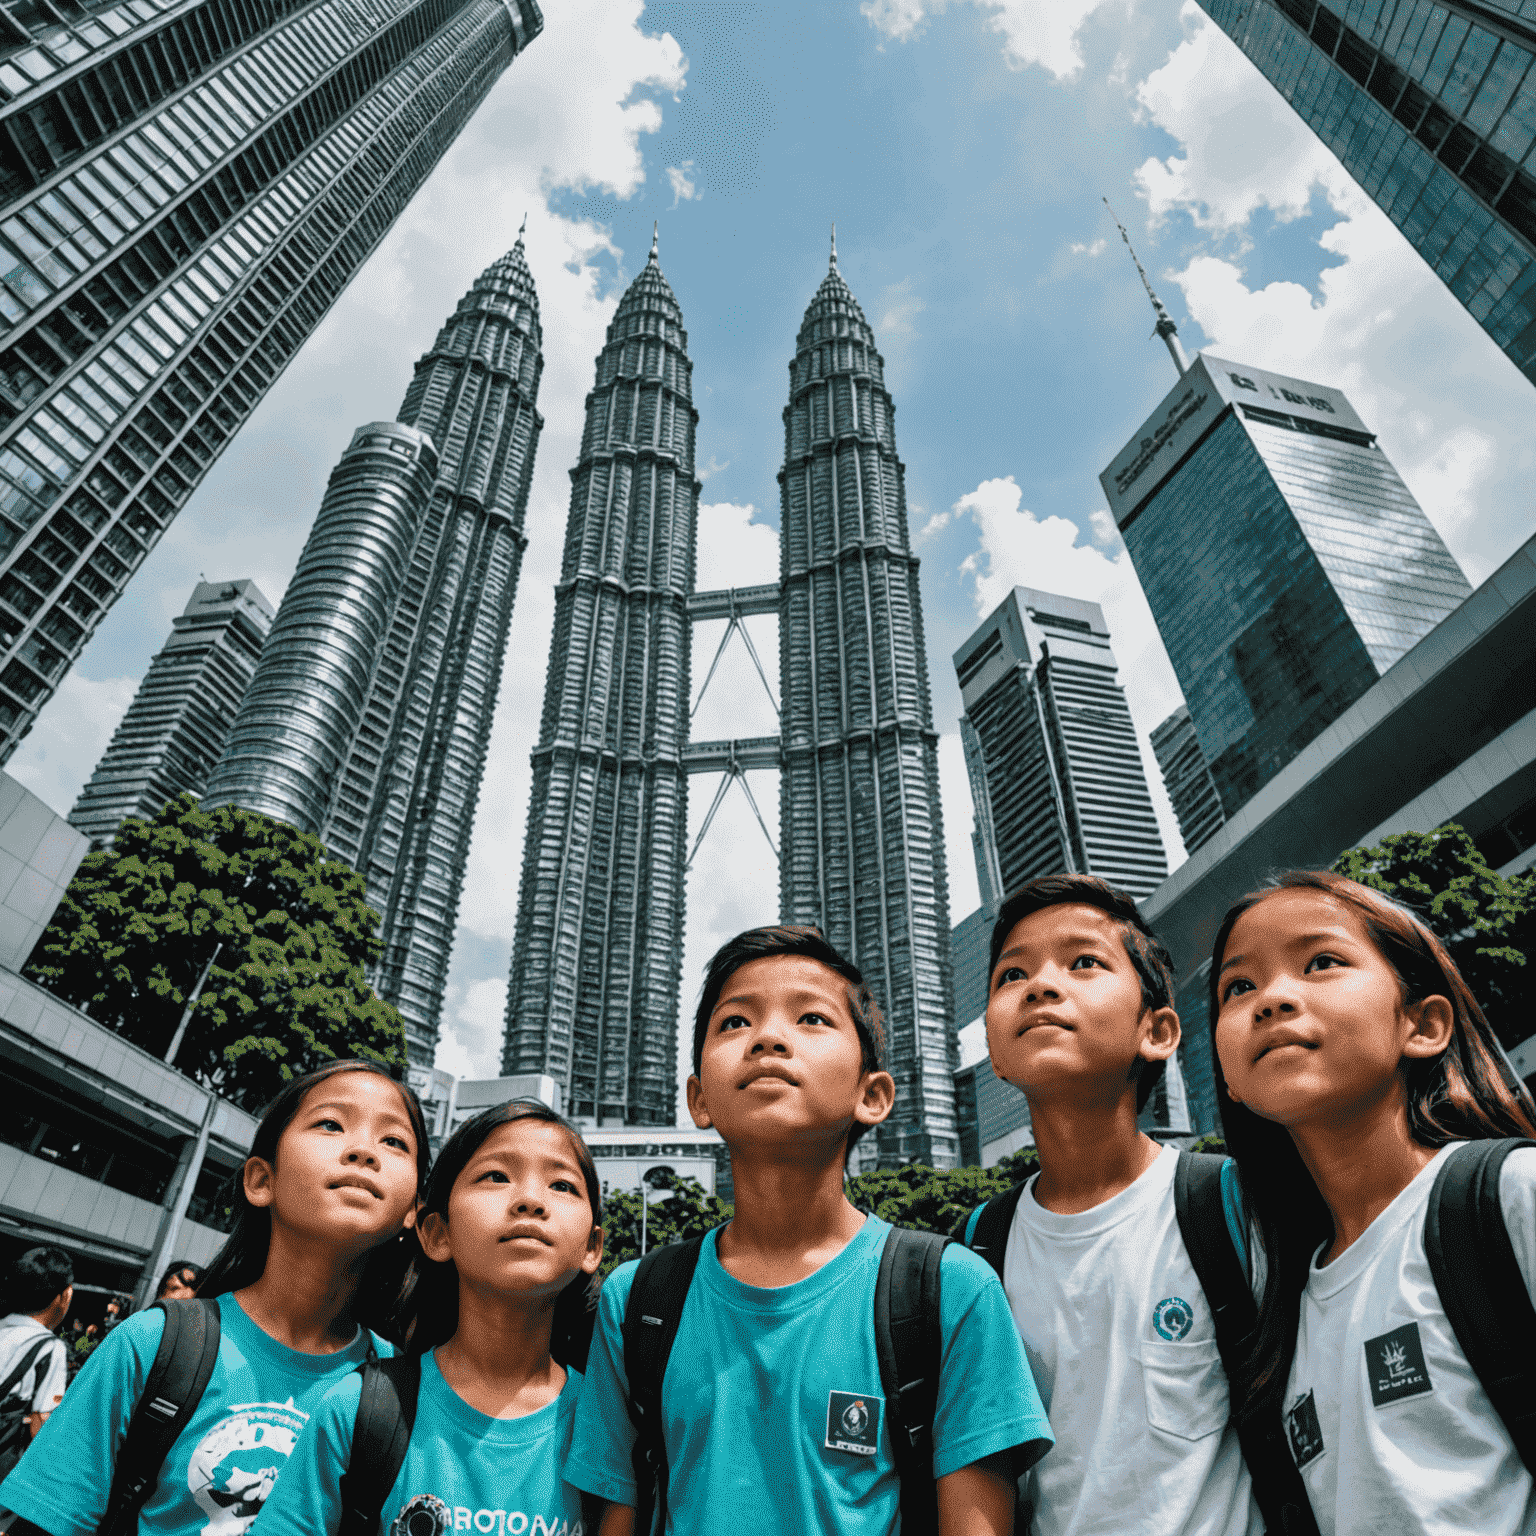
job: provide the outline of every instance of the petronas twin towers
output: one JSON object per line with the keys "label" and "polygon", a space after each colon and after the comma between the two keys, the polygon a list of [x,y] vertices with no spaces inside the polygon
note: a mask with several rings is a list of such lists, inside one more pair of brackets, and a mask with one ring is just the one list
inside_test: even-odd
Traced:
{"label": "petronas twin towers", "polygon": [[[781,919],[817,925],[862,968],[886,1011],[898,1108],[876,1142],[881,1162],[958,1162],[948,905],[937,766],[918,584],[889,397],[873,332],[832,259],[798,334],[784,423],[779,581],[732,594],[695,592],[698,500],[692,373],[682,315],[653,247],[647,264],[620,301],[598,360],[573,484],[529,812],[507,1008],[503,1070],[548,1073],[563,1085],[568,1113],[592,1125],[671,1125],[675,1116],[689,774],[758,766],[781,769]],[[429,1064],[436,1041],[456,914],[525,536],[523,525],[541,419],[535,406],[542,361],[538,302],[521,242],[475,282],[418,367],[397,422],[361,427],[339,463],[206,797],[259,810],[312,831],[364,875],[386,947],[374,984],[405,1016],[413,1061]],[[780,620],[782,736],[743,743],[689,741],[691,625],[700,618],[771,610]]]}

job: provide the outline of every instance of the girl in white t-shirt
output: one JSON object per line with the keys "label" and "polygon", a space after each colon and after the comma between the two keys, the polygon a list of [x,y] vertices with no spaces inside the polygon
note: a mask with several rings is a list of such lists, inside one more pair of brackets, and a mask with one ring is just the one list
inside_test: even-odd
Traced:
{"label": "girl in white t-shirt", "polygon": [[[1481,1536],[1536,1536],[1536,1497],[1531,1475],[1456,1340],[1424,1251],[1424,1218],[1437,1173],[1473,1139],[1536,1136],[1536,1109],[1504,1059],[1487,1021],[1442,943],[1413,915],[1370,888],[1329,872],[1299,872],[1243,899],[1227,914],[1214,943],[1211,982],[1219,1090],[1227,1136],[1267,1258],[1255,1347],[1231,1390],[1238,1419],[1278,1415],[1323,1535],[1479,1532]],[[1536,1149],[1521,1149],[1504,1161],[1498,1191],[1521,1274],[1536,1299]]]}

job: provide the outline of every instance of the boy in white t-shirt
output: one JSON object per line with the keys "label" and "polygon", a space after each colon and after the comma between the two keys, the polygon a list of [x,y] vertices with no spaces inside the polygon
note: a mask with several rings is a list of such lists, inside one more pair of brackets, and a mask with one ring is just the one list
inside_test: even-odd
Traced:
{"label": "boy in white t-shirt", "polygon": [[1137,1118],[1180,1040],[1168,951],[1141,919],[1133,899],[1093,876],[1067,874],[1032,880],[1003,903],[993,936],[986,1026],[993,1072],[1026,1093],[1041,1171],[1024,1186],[1007,1238],[1002,1271],[1008,1299],[1057,1441],[1031,1473],[1025,1490],[1034,1536],[1145,1533],[1161,1536],[1258,1536],[1263,1527],[1229,1413],[1229,1396],[1211,1312],[1180,1233],[1174,1203],[1175,1150],[1161,1147],[1138,1129]]}

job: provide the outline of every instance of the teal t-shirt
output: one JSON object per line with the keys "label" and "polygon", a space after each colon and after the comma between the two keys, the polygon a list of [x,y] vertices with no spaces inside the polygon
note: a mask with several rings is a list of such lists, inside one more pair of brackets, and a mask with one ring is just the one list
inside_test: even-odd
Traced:
{"label": "teal t-shirt", "polygon": [[[581,1389],[581,1374],[568,1370],[558,1398],[520,1419],[493,1419],[469,1406],[445,1380],[430,1352],[421,1360],[421,1394],[416,1401],[416,1419],[398,1476],[379,1510],[379,1529],[383,1536],[447,1536],[454,1531],[476,1531],[481,1536],[581,1536],[581,1495],[562,1480]],[[341,1527],[341,1477],[352,1457],[352,1435],[363,1378],[350,1375],[330,1388],[251,1536],[334,1536]]]}
{"label": "teal t-shirt", "polygon": [[[140,1516],[139,1530],[159,1536],[243,1536],[266,1500],[327,1388],[365,1360],[371,1342],[382,1357],[394,1350],[364,1330],[342,1351],[318,1355],[300,1352],[275,1341],[252,1321],[229,1293],[219,1297],[221,1338],[214,1371],[196,1410],[169,1453]],[[116,1326],[96,1349],[9,1477],[0,1486],[0,1503],[54,1536],[94,1536],[105,1510],[115,1460],[154,1359],[164,1329],[164,1312],[148,1308]]]}
{"label": "teal t-shirt", "polygon": [[[723,1524],[759,1532],[855,1531],[876,1536],[899,1531],[899,1482],[892,1456],[874,1336],[874,1297],[879,1261],[890,1225],[872,1216],[841,1253],[805,1280],[780,1288],[756,1288],[731,1277],[716,1257],[717,1232],[705,1238],[665,1377],[662,1395],[663,1430],[671,1474],[667,1530],[677,1536],[719,1531]],[[1020,1472],[1048,1448],[1053,1440],[1000,1283],[987,1263],[957,1244],[945,1249],[940,1269],[941,1377],[933,1434],[936,1479],[999,1452],[1018,1449]],[[621,1326],[636,1263],[621,1265],[604,1284],[567,1475],[575,1486],[615,1503],[636,1505]]]}

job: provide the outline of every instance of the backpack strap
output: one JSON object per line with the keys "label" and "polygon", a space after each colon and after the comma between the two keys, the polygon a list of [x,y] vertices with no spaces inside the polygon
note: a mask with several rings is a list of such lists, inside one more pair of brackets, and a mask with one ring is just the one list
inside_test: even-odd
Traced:
{"label": "backpack strap", "polygon": [[194,1413],[213,1372],[219,1350],[220,1319],[217,1299],[200,1298],[154,1303],[166,1316],[159,1347],[116,1457],[104,1518],[97,1530],[97,1536],[132,1536],[137,1527],[139,1513],[154,1487],[166,1456]]}
{"label": "backpack strap", "polygon": [[650,1250],[639,1262],[627,1300],[622,1327],[625,1372],[629,1388],[628,1411],[637,1436],[632,1455],[637,1494],[637,1507],[633,1530],[636,1536],[650,1536],[653,1527],[663,1533],[666,1525],[669,1474],[661,1408],[663,1381],[704,1239],[699,1237]]}
{"label": "backpack strap", "polygon": [[398,1477],[411,1438],[421,1379],[421,1357],[415,1353],[383,1360],[371,1359],[359,1368],[362,1381],[348,1466],[341,1479],[342,1512],[338,1536],[377,1536],[383,1503]]}
{"label": "backpack strap", "polygon": [[[0,1383],[0,1407],[4,1406],[19,1383],[37,1361],[45,1348],[60,1341],[50,1333],[43,1337],[35,1340],[30,1348],[23,1353],[19,1363],[5,1380]],[[24,1405],[20,1410],[24,1414],[31,1410]]]}
{"label": "backpack strap", "polygon": [[[1246,1223],[1232,1161],[1219,1155],[1180,1151],[1174,1177],[1175,1213],[1183,1242],[1212,1313],[1219,1355],[1229,1382],[1237,1378],[1259,1318],[1248,1277]],[[1278,1411],[1238,1426],[1238,1439],[1251,1477],[1253,1496],[1271,1536],[1316,1536],[1317,1529],[1303,1479],[1286,1442]]]}
{"label": "backpack strap", "polygon": [[1536,1312],[1508,1234],[1498,1186],[1504,1161],[1516,1149],[1536,1147],[1536,1142],[1512,1138],[1471,1142],[1445,1159],[1432,1188],[1424,1229],[1425,1249],[1442,1305],[1460,1345],[1528,1469],[1536,1470],[1536,1405],[1530,1400],[1536,1380]]}
{"label": "backpack strap", "polygon": [[938,1506],[933,1467],[932,1432],[938,1397],[942,1344],[940,1305],[940,1273],[942,1253],[950,1238],[894,1226],[885,1241],[876,1282],[874,1317],[876,1347],[896,1470],[900,1478],[901,1531],[907,1536],[937,1536]]}
{"label": "backpack strap", "polygon": [[1025,1184],[1021,1182],[1003,1194],[992,1199],[972,1212],[965,1225],[962,1239],[965,1245],[989,1262],[1001,1281],[1003,1277],[1004,1258],[1008,1236]]}

